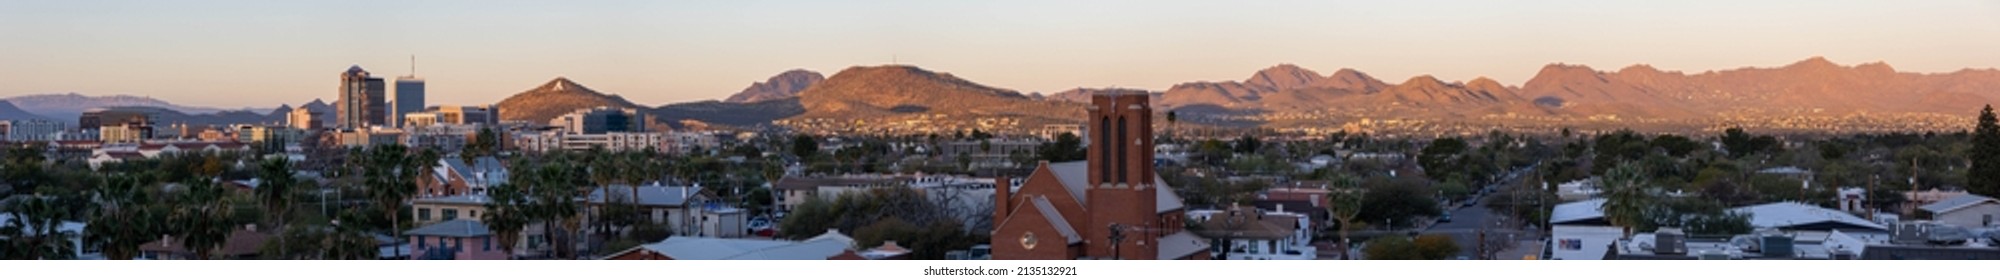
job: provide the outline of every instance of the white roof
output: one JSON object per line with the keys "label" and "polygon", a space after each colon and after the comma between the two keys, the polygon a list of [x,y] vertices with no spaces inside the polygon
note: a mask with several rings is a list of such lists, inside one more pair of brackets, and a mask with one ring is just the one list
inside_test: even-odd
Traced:
{"label": "white roof", "polygon": [[1953,211],[1961,208],[1973,206],[1982,203],[1986,203],[1993,202],[2000,203],[2000,200],[1995,200],[1994,198],[1971,194],[1964,194],[1921,206],[1920,209],[1933,213],[1941,213]]}
{"label": "white roof", "polygon": [[803,241],[736,239],[679,236],[655,243],[642,245],[641,248],[658,253],[676,260],[823,260],[847,251],[854,244],[852,239],[836,232],[831,232]]}
{"label": "white roof", "polygon": [[1607,200],[1602,198],[1560,204],[1555,206],[1550,217],[1550,224],[1558,224],[1588,220],[1593,219],[1600,219],[1604,217],[1602,207]]}
{"label": "white roof", "polygon": [[[68,221],[61,221],[57,228],[58,231],[70,234],[81,234],[84,230],[86,226],[84,223]],[[0,227],[10,226],[16,216],[12,213],[0,213]],[[35,234],[41,231],[28,224],[22,230],[29,234]]]}
{"label": "white roof", "polygon": [[1837,223],[1857,227],[1881,230],[1888,230],[1884,226],[1841,211],[1793,202],[1780,202],[1733,208],[1732,212],[1749,214],[1751,219],[1751,226],[1759,228],[1786,228],[1803,225],[1821,223]]}
{"label": "white roof", "polygon": [[[701,207],[701,205],[686,205],[692,202],[706,199],[705,194],[701,193],[702,186],[664,186],[655,184],[637,187],[639,204],[649,206],[686,206]],[[635,190],[629,185],[614,184],[605,187],[593,188],[587,198],[588,203],[604,203],[605,192],[613,193],[611,197],[630,201]]]}

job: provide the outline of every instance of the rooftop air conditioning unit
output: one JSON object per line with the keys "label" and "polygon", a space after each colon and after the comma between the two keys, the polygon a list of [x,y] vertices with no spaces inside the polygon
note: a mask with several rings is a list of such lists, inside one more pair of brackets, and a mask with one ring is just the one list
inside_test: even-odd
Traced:
{"label": "rooftop air conditioning unit", "polygon": [[1790,236],[1776,235],[1767,235],[1759,238],[1761,242],[1762,254],[1765,257],[1776,257],[1789,258],[1794,257],[1794,238]]}
{"label": "rooftop air conditioning unit", "polygon": [[1655,232],[1655,247],[1654,252],[1658,255],[1681,255],[1687,253],[1685,241],[1685,237],[1679,229],[1675,228],[1663,228]]}

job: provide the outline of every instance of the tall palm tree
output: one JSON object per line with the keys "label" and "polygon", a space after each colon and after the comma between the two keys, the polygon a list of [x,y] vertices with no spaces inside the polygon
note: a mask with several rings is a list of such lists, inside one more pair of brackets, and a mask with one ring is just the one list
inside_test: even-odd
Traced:
{"label": "tall palm tree", "polygon": [[489,187],[488,194],[490,199],[487,211],[481,214],[480,220],[491,230],[502,251],[510,257],[514,256],[514,246],[520,238],[522,230],[530,223],[529,216],[525,211],[527,207],[525,195],[519,187],[509,184],[502,184]]}
{"label": "tall palm tree", "polygon": [[169,219],[178,229],[173,231],[181,233],[180,240],[183,247],[193,252],[197,259],[209,259],[213,257],[212,252],[224,243],[233,228],[230,205],[225,196],[226,190],[209,180],[197,179],[189,181],[179,195],[178,204],[173,214]]}
{"label": "tall palm tree", "polygon": [[137,177],[124,174],[113,174],[104,179],[105,185],[96,191],[96,203],[98,207],[91,215],[85,231],[96,239],[107,259],[120,260],[131,260],[139,254],[138,248],[143,244],[158,238],[162,232],[159,211],[147,204],[151,199],[144,188],[149,184]]}
{"label": "tall palm tree", "polygon": [[[281,232],[288,220],[293,197],[297,183],[292,174],[289,160],[282,157],[264,161],[259,166],[257,177],[261,182],[254,192],[269,218],[271,228]],[[288,245],[284,234],[278,234],[278,244],[280,253],[288,252]]]}
{"label": "tall palm tree", "polygon": [[1624,228],[1624,237],[1629,238],[1644,218],[1645,212],[1652,201],[1649,188],[1645,186],[1644,179],[1640,172],[1633,164],[1621,164],[1605,173],[1603,178],[1606,195],[1606,202],[1601,207],[1606,219],[1614,225]]}
{"label": "tall palm tree", "polygon": [[[391,222],[391,236],[401,241],[400,220],[400,209],[416,190],[414,178],[419,175],[417,164],[412,163],[413,159],[405,146],[393,145],[377,146],[367,154],[363,175],[369,187],[369,196],[381,213],[388,216]],[[395,253],[400,254],[400,247]]]}

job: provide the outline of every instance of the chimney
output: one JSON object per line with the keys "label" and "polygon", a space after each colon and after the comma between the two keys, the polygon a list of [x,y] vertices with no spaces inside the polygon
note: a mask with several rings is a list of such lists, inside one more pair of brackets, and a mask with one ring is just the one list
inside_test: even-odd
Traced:
{"label": "chimney", "polygon": [[994,210],[992,223],[996,224],[1004,220],[1010,212],[1011,179],[1004,175],[1000,175],[995,178]]}

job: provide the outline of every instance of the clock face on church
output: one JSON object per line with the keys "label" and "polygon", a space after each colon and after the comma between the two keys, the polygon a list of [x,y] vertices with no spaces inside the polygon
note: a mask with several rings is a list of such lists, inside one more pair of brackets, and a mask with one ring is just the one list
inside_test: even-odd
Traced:
{"label": "clock face on church", "polygon": [[1038,242],[1036,235],[1032,232],[1027,232],[1021,237],[1020,242],[1023,248],[1031,250],[1035,247]]}

